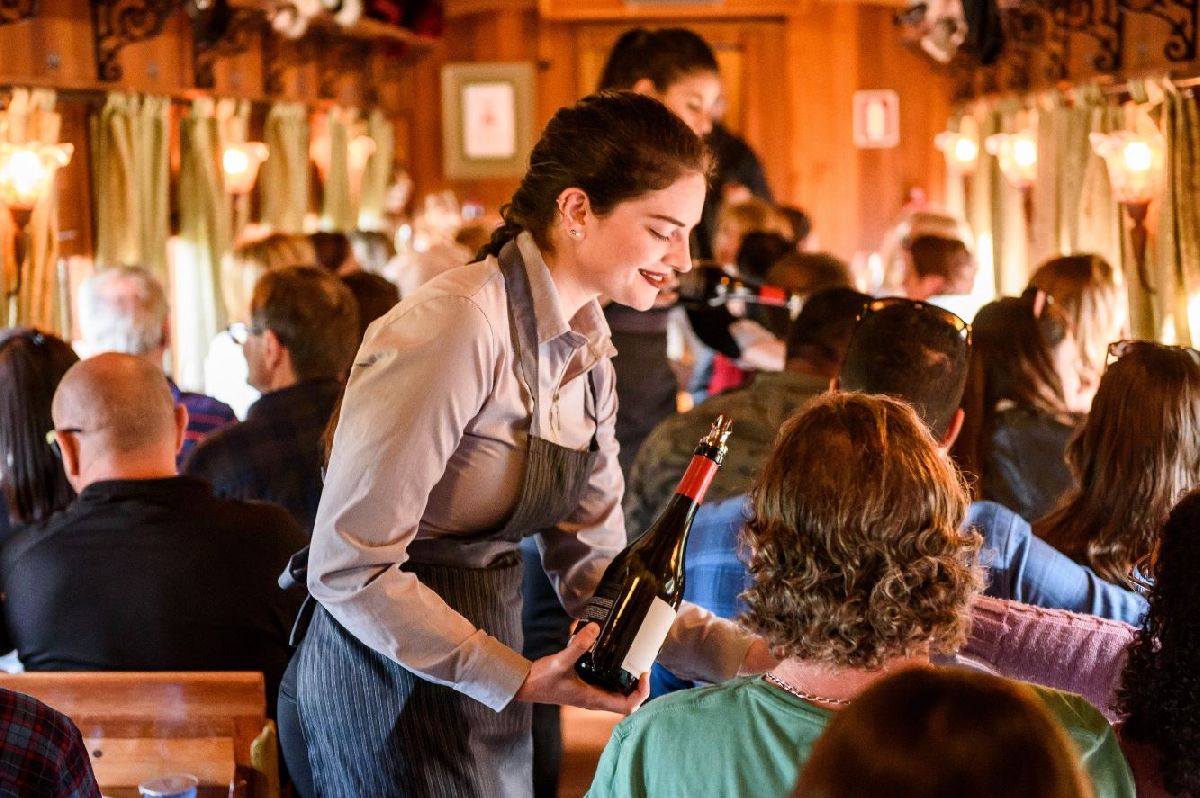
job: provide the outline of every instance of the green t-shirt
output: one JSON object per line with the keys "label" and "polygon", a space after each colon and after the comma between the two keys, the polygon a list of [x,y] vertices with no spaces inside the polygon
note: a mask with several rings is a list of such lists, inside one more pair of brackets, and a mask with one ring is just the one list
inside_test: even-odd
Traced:
{"label": "green t-shirt", "polygon": [[[782,798],[790,794],[802,765],[833,714],[776,688],[756,676],[739,678],[718,686],[683,691],[655,700],[617,725],[600,761],[587,798],[656,798],[716,796],[723,798],[755,797]],[[1096,798],[1135,798],[1134,782],[1115,735],[1104,717],[1080,696],[1030,685],[1062,724],[1077,747],[1094,786]]]}

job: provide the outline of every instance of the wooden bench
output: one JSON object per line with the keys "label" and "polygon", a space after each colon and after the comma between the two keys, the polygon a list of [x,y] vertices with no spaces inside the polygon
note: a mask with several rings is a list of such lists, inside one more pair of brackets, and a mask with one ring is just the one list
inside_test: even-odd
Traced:
{"label": "wooden bench", "polygon": [[263,676],[258,673],[228,672],[58,672],[42,673],[0,674],[0,686],[36,697],[71,718],[81,731],[99,784],[106,796],[137,795],[137,783],[167,773],[189,773],[200,779],[203,794],[230,795],[230,785],[236,785],[233,794],[253,798],[273,798],[279,794],[278,760],[274,724],[267,720]]}

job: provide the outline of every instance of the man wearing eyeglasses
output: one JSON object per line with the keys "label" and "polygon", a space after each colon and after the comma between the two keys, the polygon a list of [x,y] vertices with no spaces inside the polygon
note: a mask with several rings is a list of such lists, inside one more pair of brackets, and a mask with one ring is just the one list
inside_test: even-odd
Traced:
{"label": "man wearing eyeglasses", "polygon": [[233,324],[228,332],[242,346],[248,369],[248,382],[263,395],[251,406],[244,422],[222,429],[201,443],[186,462],[183,472],[210,480],[218,496],[276,502],[286,508],[310,535],[321,493],[322,436],[342,389],[343,380],[359,342],[358,310],[356,300],[339,278],[324,270],[305,265],[267,271],[257,282],[251,300],[250,324]]}
{"label": "man wearing eyeglasses", "polygon": [[302,597],[280,590],[275,580],[292,552],[305,543],[302,531],[285,510],[270,505],[218,499],[204,480],[175,475],[175,456],[186,430],[187,409],[175,404],[158,368],[135,356],[110,352],[78,363],[67,371],[54,396],[52,415],[64,472],[79,497],[42,527],[31,527],[15,536],[0,554],[0,648],[16,648],[21,662],[30,671],[177,670],[247,670],[265,673],[271,707],[288,655],[287,636]]}

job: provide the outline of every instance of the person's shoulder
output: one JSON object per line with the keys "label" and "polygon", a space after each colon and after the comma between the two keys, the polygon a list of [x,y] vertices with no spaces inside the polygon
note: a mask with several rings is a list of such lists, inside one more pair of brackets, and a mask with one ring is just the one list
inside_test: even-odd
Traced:
{"label": "person's shoulder", "polygon": [[[736,538],[736,534],[748,517],[748,494],[739,494],[731,497],[703,504],[697,511],[693,524],[693,538],[696,532],[718,529],[730,529]],[[731,550],[730,555],[735,556],[736,552]]]}
{"label": "person's shoulder", "polygon": [[436,344],[440,350],[451,351],[458,345],[486,339],[488,345],[502,333],[507,334],[507,307],[502,275],[494,262],[489,260],[469,264],[448,271],[420,287],[372,324],[364,340],[356,365],[372,365],[389,350],[406,349],[423,343]]}
{"label": "person's shoulder", "polygon": [[280,543],[289,546],[297,542],[303,545],[304,535],[295,519],[285,508],[272,502],[219,497],[214,495],[209,500],[209,506],[203,510],[211,515],[214,525],[234,536],[254,540]]}
{"label": "person's shoulder", "polygon": [[236,415],[230,406],[216,398],[203,393],[189,392],[180,392],[179,402],[188,409],[190,422],[200,421],[211,424],[227,424],[236,421]]}
{"label": "person's shoulder", "polygon": [[77,525],[83,512],[79,503],[74,503],[45,520],[24,525],[15,532],[0,550],[0,567],[6,576],[19,563],[23,566],[32,557],[43,551],[48,551],[47,557],[51,562],[57,558],[56,552],[64,535],[69,535],[73,526]]}
{"label": "person's shoulder", "polygon": [[246,460],[240,455],[255,437],[255,423],[248,419],[230,424],[208,434],[194,446],[183,465],[183,473],[215,477],[220,474],[239,471]]}
{"label": "person's shoulder", "polygon": [[1000,539],[1029,536],[1032,532],[1030,524],[1016,512],[997,502],[984,500],[972,502],[969,507],[964,526],[975,529],[984,539],[985,544],[991,544]]}
{"label": "person's shoulder", "polygon": [[1086,699],[1080,695],[1053,688],[1026,682],[1046,707],[1059,721],[1076,742],[1106,740],[1114,737],[1112,728],[1102,713]]}
{"label": "person's shoulder", "polygon": [[496,259],[489,258],[451,269],[438,275],[401,300],[384,318],[391,319],[403,317],[416,308],[431,304],[442,305],[470,304],[487,310],[504,299],[504,280]]}
{"label": "person's shoulder", "polygon": [[739,677],[729,681],[711,686],[677,691],[650,701],[619,724],[618,728],[625,727],[625,734],[642,730],[651,725],[658,727],[664,724],[681,724],[686,727],[702,721],[698,718],[708,715],[719,717],[726,715],[731,707],[751,700],[755,690],[756,677]]}

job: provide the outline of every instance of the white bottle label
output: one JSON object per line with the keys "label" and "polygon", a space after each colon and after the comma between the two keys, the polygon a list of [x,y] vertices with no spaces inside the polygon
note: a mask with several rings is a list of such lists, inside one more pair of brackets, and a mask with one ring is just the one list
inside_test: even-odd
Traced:
{"label": "white bottle label", "polygon": [[622,663],[622,668],[629,673],[638,676],[648,671],[658,654],[676,617],[677,612],[670,604],[656,596],[631,646]]}

